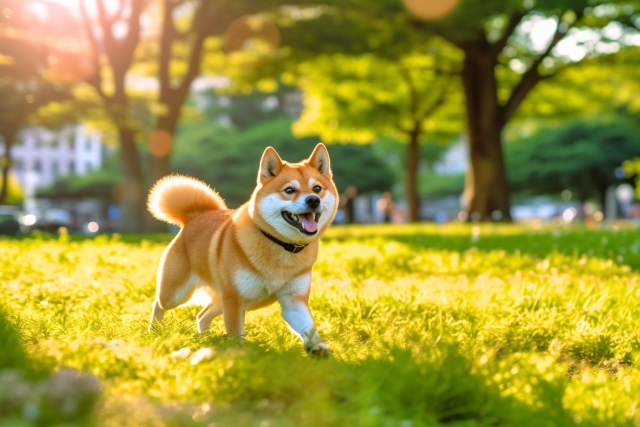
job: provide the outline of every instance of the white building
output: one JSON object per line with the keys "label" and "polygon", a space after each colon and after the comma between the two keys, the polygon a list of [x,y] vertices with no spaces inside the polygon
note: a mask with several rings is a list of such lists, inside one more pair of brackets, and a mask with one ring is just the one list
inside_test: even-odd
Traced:
{"label": "white building", "polygon": [[[38,189],[52,185],[59,178],[70,174],[83,175],[101,167],[103,160],[103,146],[98,132],[88,131],[84,125],[73,125],[54,131],[41,128],[28,128],[21,132],[18,138],[18,142],[13,146],[11,155],[13,162],[10,170],[18,179],[27,198],[33,197]],[[4,155],[5,145],[0,141],[0,156]]]}

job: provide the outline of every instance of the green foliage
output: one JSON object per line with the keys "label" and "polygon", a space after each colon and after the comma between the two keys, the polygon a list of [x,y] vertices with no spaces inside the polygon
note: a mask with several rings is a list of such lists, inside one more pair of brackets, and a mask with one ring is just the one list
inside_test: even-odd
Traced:
{"label": "green foliage", "polygon": [[636,190],[636,198],[640,200],[640,157],[637,157],[631,160],[625,160],[622,165],[622,166],[628,178],[635,178]]}
{"label": "green foliage", "polygon": [[42,197],[59,198],[73,198],[77,199],[88,198],[96,198],[109,199],[113,198],[115,188],[121,181],[121,177],[117,170],[112,168],[105,168],[87,174],[82,176],[76,176],[72,175],[64,177],[58,180],[50,187],[38,190],[37,194]]}
{"label": "green foliage", "polygon": [[626,121],[620,119],[609,122],[578,120],[568,122],[557,127],[541,129],[530,137],[514,141],[508,145],[508,153],[509,174],[514,189],[539,194],[558,194],[566,189],[572,190],[580,200],[595,196],[603,200],[607,188],[618,180],[613,173],[625,160],[640,155],[640,138],[636,129]]}
{"label": "green foliage", "polygon": [[[314,138],[296,139],[291,132],[291,120],[284,116],[276,119],[259,123],[240,131],[221,128],[213,122],[190,123],[182,127],[177,139],[173,162],[175,171],[203,179],[218,190],[230,206],[236,206],[247,201],[256,184],[258,166],[262,153],[267,146],[273,146],[284,160],[295,162],[305,159],[310,155],[318,141]],[[385,191],[393,187],[394,175],[384,161],[369,147],[349,145],[336,145],[329,148],[333,170],[338,188],[341,192],[349,185],[356,185],[360,193],[375,191]]]}
{"label": "green foliage", "polygon": [[28,363],[28,359],[24,350],[18,333],[15,328],[15,324],[11,323],[3,307],[0,307],[0,346],[3,350],[0,354],[0,371],[9,368],[25,368]]}
{"label": "green foliage", "polygon": [[[253,426],[263,424],[282,426],[437,426],[446,425],[633,426],[640,420],[633,410],[639,402],[640,374],[636,365],[640,344],[636,333],[639,316],[640,233],[635,229],[606,230],[575,228],[535,231],[519,226],[422,226],[334,227],[323,240],[310,302],[319,328],[334,351],[331,359],[319,361],[306,357],[298,339],[290,334],[275,306],[248,313],[246,343],[241,346],[225,337],[222,319],[215,320],[209,335],[198,335],[194,319],[199,307],[187,306],[167,313],[164,322],[147,332],[147,320],[155,289],[154,271],[170,236],[154,236],[125,243],[118,236],[81,240],[32,238],[0,241],[0,300],[15,313],[20,313],[20,328],[28,355],[98,375],[105,390],[98,421],[103,425]],[[66,375],[77,390],[89,390],[76,375]],[[17,412],[11,422],[26,422]]]}
{"label": "green foliage", "polygon": [[[340,141],[366,143],[382,136],[390,136],[406,142],[410,131],[416,126],[432,140],[442,139],[446,142],[462,128],[460,108],[462,104],[457,80],[443,71],[436,55],[405,53],[395,60],[389,60],[370,54],[353,57],[342,55],[321,56],[299,67],[303,77],[301,86],[305,93],[305,108],[293,130],[300,135],[319,135],[324,142]],[[446,108],[437,108],[443,102]]]}
{"label": "green foliage", "polygon": [[51,186],[44,188],[38,190],[37,195],[42,197],[76,199],[91,198],[98,198],[108,200],[113,200],[116,187],[121,183],[122,179],[118,163],[118,159],[114,156],[107,158],[101,169],[89,172],[87,174],[79,176],[75,175],[67,175],[55,181]]}
{"label": "green foliage", "polygon": [[[23,199],[23,191],[17,178],[13,174],[9,174],[8,177],[7,196],[5,202],[6,204],[15,205],[20,203]],[[2,186],[2,178],[0,175],[0,186]]]}
{"label": "green foliage", "polygon": [[463,192],[465,180],[464,175],[445,175],[423,174],[421,178],[422,183],[420,193],[422,197],[432,199],[447,196],[460,196]]}

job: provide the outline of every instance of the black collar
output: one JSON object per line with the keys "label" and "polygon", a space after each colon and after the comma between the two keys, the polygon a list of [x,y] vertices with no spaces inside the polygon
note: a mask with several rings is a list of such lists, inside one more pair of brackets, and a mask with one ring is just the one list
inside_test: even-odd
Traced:
{"label": "black collar", "polygon": [[287,243],[282,241],[260,229],[263,235],[289,252],[290,252],[295,254],[301,252],[307,245],[299,245],[291,243]]}

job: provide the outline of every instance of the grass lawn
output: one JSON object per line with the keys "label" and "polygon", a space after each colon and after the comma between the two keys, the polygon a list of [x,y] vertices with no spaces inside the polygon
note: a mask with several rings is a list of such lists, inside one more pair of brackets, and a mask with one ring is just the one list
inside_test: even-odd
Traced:
{"label": "grass lawn", "polygon": [[[101,236],[92,240],[30,238],[0,240],[0,302],[6,319],[0,316],[0,426],[55,425],[144,426],[438,426],[587,426],[640,425],[640,288],[640,229],[600,230],[572,229],[532,230],[517,226],[417,226],[334,227],[323,240],[319,259],[316,264],[310,304],[319,330],[334,352],[329,360],[307,358],[298,339],[289,332],[275,305],[247,315],[245,345],[226,338],[221,317],[214,321],[210,335],[198,335],[194,318],[200,307],[191,305],[166,313],[164,323],[146,332],[155,286],[155,270],[169,236],[151,236],[140,239]],[[95,400],[94,415],[87,417],[81,408],[91,408]],[[94,375],[83,375],[59,368],[68,367]]]}

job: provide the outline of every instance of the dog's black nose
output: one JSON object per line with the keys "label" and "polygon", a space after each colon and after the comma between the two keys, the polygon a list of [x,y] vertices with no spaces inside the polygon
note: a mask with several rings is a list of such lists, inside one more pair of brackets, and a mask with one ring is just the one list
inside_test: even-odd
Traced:
{"label": "dog's black nose", "polygon": [[320,198],[316,196],[312,195],[310,196],[308,196],[305,200],[306,203],[310,208],[315,209],[320,205]]}

